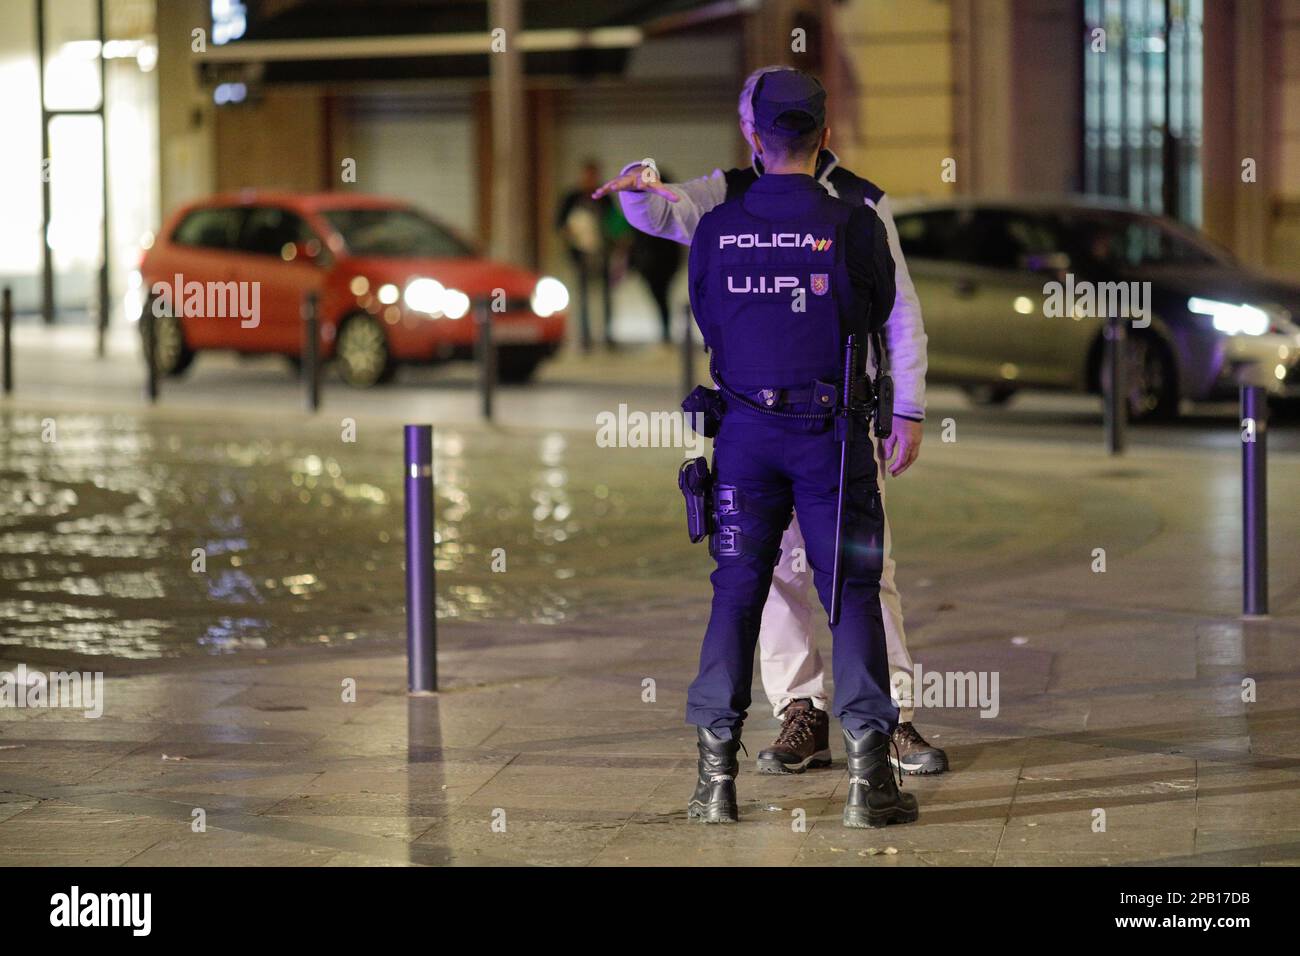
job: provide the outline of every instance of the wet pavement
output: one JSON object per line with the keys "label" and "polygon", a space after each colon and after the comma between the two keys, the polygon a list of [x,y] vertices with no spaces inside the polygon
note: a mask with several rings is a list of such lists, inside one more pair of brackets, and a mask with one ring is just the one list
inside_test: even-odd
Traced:
{"label": "wet pavement", "polygon": [[[998,674],[997,716],[964,706],[922,706],[916,725],[951,756],[953,773],[906,782],[923,807],[916,826],[848,832],[838,822],[847,779],[839,747],[832,769],[779,779],[741,770],[742,825],[711,829],[686,823],[694,737],[681,718],[708,608],[707,553],[686,543],[673,476],[681,449],[598,448],[593,429],[489,427],[436,419],[440,695],[407,698],[404,656],[401,421],[423,408],[360,406],[352,442],[336,406],[313,418],[232,394],[229,409],[50,403],[28,393],[0,408],[0,669],[105,671],[104,715],[94,720],[73,709],[0,709],[0,864],[800,864],[869,865],[1124,863],[1300,863],[1300,511],[1298,458],[1280,431],[1271,468],[1273,618],[1240,620],[1238,459],[1217,437],[1185,448],[1143,442],[1121,461],[1043,425],[1027,436],[958,424],[955,443],[930,430],[919,465],[889,490],[911,647],[927,672]],[[770,740],[777,723],[757,706],[746,731],[751,754]],[[626,386],[591,375],[586,397],[627,394]],[[657,385],[623,399],[656,408]]]}
{"label": "wet pavement", "polygon": [[[616,409],[621,402],[642,409],[675,409],[683,394],[681,345],[661,346],[640,341],[612,352],[598,350],[590,356],[567,350],[542,365],[534,382],[523,386],[501,386],[496,390],[495,420],[502,425],[532,430],[539,421],[558,429],[590,429],[596,409]],[[29,318],[15,327],[16,383],[15,400],[24,405],[133,412],[143,409],[144,374],[136,328],[115,325],[103,359],[96,359],[94,331],[83,324],[45,328]],[[221,352],[202,353],[183,377],[162,379],[158,409],[228,418],[234,412],[264,417],[280,409],[292,415],[304,407],[304,389],[295,370],[280,356],[240,356]],[[366,391],[349,388],[327,367],[322,375],[322,419],[375,417],[463,426],[479,424],[481,417],[475,365],[467,361],[440,365],[401,367],[390,385]],[[1009,439],[1031,443],[1075,442],[1088,445],[1102,443],[1101,405],[1097,396],[1027,392],[998,407],[973,407],[958,388],[932,384],[927,391],[929,416],[934,426],[951,419],[965,437]],[[1196,404],[1175,422],[1145,425],[1129,430],[1133,447],[1235,451],[1239,440],[1235,400]],[[1273,407],[1279,427],[1270,438],[1274,448],[1300,452],[1300,400]],[[693,369],[696,383],[707,374],[705,357],[697,351]],[[646,333],[633,308],[628,331]]]}
{"label": "wet pavement", "polygon": [[[314,644],[341,645],[403,634],[402,427],[389,421],[334,422],[214,421],[169,415],[49,413],[0,410],[0,602],[0,646],[144,659]],[[565,623],[580,612],[594,616],[642,588],[689,575],[658,535],[676,520],[676,502],[667,494],[643,494],[645,460],[635,452],[593,460],[594,434],[464,429],[450,427],[435,430],[438,610],[443,619]],[[656,457],[665,489],[672,490],[673,451]]]}

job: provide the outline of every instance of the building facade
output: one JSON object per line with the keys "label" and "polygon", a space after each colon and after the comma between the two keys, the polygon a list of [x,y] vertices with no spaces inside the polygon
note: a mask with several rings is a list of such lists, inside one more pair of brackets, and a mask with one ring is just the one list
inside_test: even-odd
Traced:
{"label": "building facade", "polygon": [[[103,43],[96,27],[98,0],[1,0],[0,71],[6,91],[0,110],[8,148],[0,152],[0,282],[13,285],[20,311],[42,310],[44,239],[49,242],[55,315],[94,307],[106,194],[111,302],[123,303],[140,245],[178,203],[216,191],[256,187],[308,190],[354,189],[398,195],[425,207],[486,248],[498,246],[492,230],[518,229],[519,256],[550,268],[561,259],[552,223],[556,203],[589,157],[611,175],[624,162],[652,154],[678,179],[748,161],[736,124],[736,93],[748,70],[771,61],[801,66],[821,74],[831,94],[832,141],[844,161],[898,196],[997,196],[1089,192],[1119,197],[1197,224],[1248,263],[1295,277],[1300,256],[1300,0],[724,0],[708,3],[667,0],[653,19],[617,16],[640,5],[611,0],[599,34],[586,29],[598,4],[522,3],[523,35],[529,39],[520,85],[518,148],[505,157],[495,144],[489,59],[465,39],[485,36],[490,5],[438,28],[365,23],[365,4],[314,5],[306,0],[104,0]],[[320,24],[348,8],[357,15],[356,34]],[[372,44],[398,29],[407,30],[389,56]],[[520,189],[493,190],[505,162]],[[503,194],[512,208],[494,218]]]}

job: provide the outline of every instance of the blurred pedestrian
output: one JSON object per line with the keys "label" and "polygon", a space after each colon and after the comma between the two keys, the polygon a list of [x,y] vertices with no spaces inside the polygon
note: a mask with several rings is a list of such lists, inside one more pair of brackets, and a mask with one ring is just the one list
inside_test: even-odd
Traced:
{"label": "blurred pedestrian", "polygon": [[556,228],[560,231],[576,273],[581,344],[584,351],[590,351],[593,342],[589,287],[593,278],[599,283],[602,302],[604,330],[603,341],[612,346],[609,269],[610,261],[610,217],[623,217],[608,197],[593,200],[592,193],[600,184],[599,166],[592,159],[583,163],[578,185],[564,196],[557,213]]}
{"label": "blurred pedestrian", "polygon": [[611,200],[607,214],[603,221],[607,255],[606,273],[610,296],[606,300],[606,348],[615,349],[619,345],[614,335],[614,316],[610,305],[613,293],[625,279],[629,270],[633,267],[634,239],[640,233],[630,225],[618,203]]}
{"label": "blurred pedestrian", "polygon": [[[664,344],[671,342],[671,311],[669,301],[669,291],[672,283],[681,266],[682,247],[678,242],[635,230],[631,252],[631,265],[644,278],[658,310]],[[666,181],[671,181],[670,173],[660,170]]]}

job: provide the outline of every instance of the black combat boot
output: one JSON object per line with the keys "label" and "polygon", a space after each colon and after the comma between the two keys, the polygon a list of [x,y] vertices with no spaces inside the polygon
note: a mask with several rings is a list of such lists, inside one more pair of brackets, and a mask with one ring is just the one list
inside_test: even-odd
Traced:
{"label": "black combat boot", "polygon": [[704,728],[698,726],[698,776],[696,788],[688,806],[688,819],[711,823],[736,823],[738,818],[735,778],[739,770],[738,753],[741,744],[738,734],[729,740],[723,740]]}
{"label": "black combat boot", "polygon": [[890,735],[877,731],[869,731],[856,740],[848,730],[843,729],[847,753],[850,779],[848,794],[843,816],[843,825],[854,828],[883,827],[891,824],[915,822],[919,814],[916,797],[901,792],[896,784],[889,758]]}

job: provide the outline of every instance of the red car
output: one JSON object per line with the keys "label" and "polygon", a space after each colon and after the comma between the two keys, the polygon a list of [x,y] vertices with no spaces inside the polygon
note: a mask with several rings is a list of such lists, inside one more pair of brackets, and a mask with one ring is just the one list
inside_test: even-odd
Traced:
{"label": "red car", "polygon": [[199,351],[215,349],[300,356],[303,344],[302,306],[308,292],[318,293],[321,357],[334,359],[344,380],[364,388],[389,379],[397,364],[471,357],[476,336],[473,304],[488,300],[501,381],[520,382],[529,379],[542,360],[558,350],[564,335],[569,294],[560,280],[480,257],[450,230],[404,202],[350,193],[301,194],[242,192],[195,202],[173,213],[141,260],[138,290],[143,307],[151,308],[155,317],[155,359],[162,374],[180,375]]}

